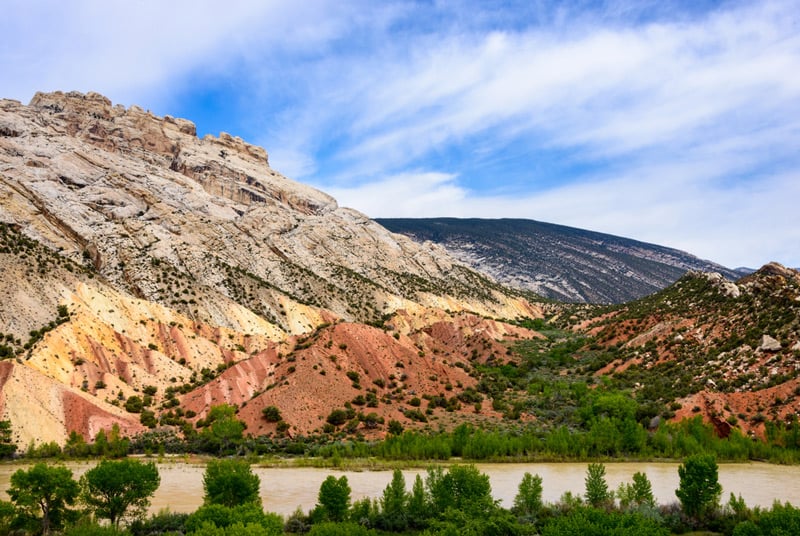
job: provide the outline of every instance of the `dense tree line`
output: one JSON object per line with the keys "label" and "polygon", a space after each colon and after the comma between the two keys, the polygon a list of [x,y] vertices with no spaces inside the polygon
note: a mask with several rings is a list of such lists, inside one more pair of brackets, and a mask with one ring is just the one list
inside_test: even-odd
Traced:
{"label": "dense tree line", "polygon": [[[748,437],[733,429],[727,438],[719,438],[713,427],[698,416],[677,423],[661,422],[655,429],[649,429],[632,419],[618,416],[612,411],[591,417],[591,425],[582,429],[564,425],[550,428],[533,425],[501,426],[496,428],[482,428],[463,423],[451,431],[407,430],[398,427],[383,440],[373,441],[344,436],[253,437],[244,435],[244,426],[229,406],[223,410],[212,411],[215,420],[190,440],[182,439],[169,430],[147,432],[132,439],[121,437],[117,428],[107,433],[101,430],[91,443],[73,431],[63,447],[54,442],[30,446],[19,454],[28,459],[66,459],[102,457],[120,458],[130,454],[198,453],[225,456],[246,454],[304,456],[326,459],[369,458],[418,461],[460,459],[472,461],[543,461],[664,458],[677,459],[708,452],[725,461],[767,460],[776,463],[800,463],[800,425],[795,421],[784,424],[768,423],[766,441]],[[8,457],[15,454],[15,446],[0,444],[0,451]]]}
{"label": "dense tree line", "polygon": [[421,534],[426,536],[531,535],[666,535],[694,530],[708,530],[732,536],[756,536],[764,534],[797,534],[800,527],[800,508],[777,503],[768,509],[748,508],[742,499],[732,495],[725,506],[720,503],[721,492],[716,461],[712,455],[697,455],[687,458],[679,468],[679,487],[675,491],[679,503],[657,505],[647,475],[636,473],[616,490],[608,488],[603,463],[588,464],[583,494],[565,493],[555,504],[543,503],[541,476],[525,473],[511,507],[504,508],[493,498],[488,476],[469,464],[429,468],[425,476],[417,475],[409,488],[402,471],[396,470],[380,497],[352,501],[347,476],[328,476],[320,486],[316,505],[307,513],[299,509],[286,518],[263,510],[259,479],[246,461],[234,458],[211,461],[203,477],[204,503],[193,514],[162,512],[148,517],[145,512],[161,480],[155,464],[131,459],[102,461],[76,481],[68,467],[40,463],[14,472],[8,492],[10,502],[0,501],[0,534],[30,535],[107,536],[183,535],[206,536],[278,536],[286,534],[339,535]]}

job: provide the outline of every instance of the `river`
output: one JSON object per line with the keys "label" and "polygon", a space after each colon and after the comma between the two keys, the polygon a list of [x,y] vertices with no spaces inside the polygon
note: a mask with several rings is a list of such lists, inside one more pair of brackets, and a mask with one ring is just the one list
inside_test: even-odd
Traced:
{"label": "river", "polygon": [[[352,491],[352,500],[368,497],[378,498],[391,479],[392,471],[342,471],[312,468],[253,468],[261,480],[261,494],[265,510],[285,515],[292,513],[299,506],[306,512],[315,505],[320,485],[328,475],[346,476]],[[723,487],[722,503],[727,502],[730,493],[741,494],[748,506],[770,506],[776,500],[800,506],[800,466],[783,466],[758,463],[719,464],[719,480]],[[494,497],[505,507],[511,506],[524,472],[541,475],[543,482],[543,498],[545,502],[556,502],[566,490],[578,495],[583,494],[587,463],[564,463],[475,464],[478,469],[489,476]],[[203,491],[202,478],[205,466],[180,462],[158,463],[162,483],[152,500],[151,513],[165,508],[177,512],[192,512],[202,504]],[[657,502],[664,504],[677,501],[674,492],[679,483],[678,463],[606,463],[606,478],[610,489],[616,489],[621,482],[630,482],[635,471],[645,472],[651,482]],[[23,465],[0,465],[0,494],[5,500],[11,474]],[[76,479],[95,463],[71,462],[66,465],[73,470]],[[425,475],[425,470],[403,470],[409,490],[416,474]]]}

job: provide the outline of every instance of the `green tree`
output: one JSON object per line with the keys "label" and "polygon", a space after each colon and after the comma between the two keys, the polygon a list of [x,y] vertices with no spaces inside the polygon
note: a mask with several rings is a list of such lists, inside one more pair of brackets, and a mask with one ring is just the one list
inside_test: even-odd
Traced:
{"label": "green tree", "polygon": [[83,436],[78,432],[73,430],[70,434],[68,439],[63,448],[63,453],[68,456],[74,458],[80,458],[88,456],[90,453],[90,447],[86,442]]}
{"label": "green tree", "polygon": [[17,445],[13,443],[11,424],[9,420],[2,420],[0,423],[0,458],[5,458],[10,457],[17,451]]}
{"label": "green tree", "polygon": [[236,506],[250,503],[255,504],[260,504],[260,498],[259,494],[260,480],[258,476],[253,473],[249,464],[245,461],[232,459],[212,460],[207,464],[203,479],[203,483],[205,494],[204,498],[205,504],[218,504],[232,508]]}
{"label": "green tree", "polygon": [[408,498],[408,511],[409,525],[413,528],[420,528],[424,527],[428,516],[428,496],[426,492],[422,477],[418,474],[415,478],[411,493]]}
{"label": "green tree", "polygon": [[126,411],[133,413],[140,413],[143,408],[143,400],[138,396],[134,395],[129,397],[126,401],[125,406]]}
{"label": "green tree", "polygon": [[68,507],[74,504],[79,492],[79,483],[73,479],[72,471],[65,467],[59,466],[49,466],[44,463],[39,463],[27,470],[20,469],[11,476],[8,495],[22,514],[38,520],[41,512],[41,526],[42,534],[47,535],[53,530],[60,527],[69,511]]}
{"label": "green tree", "polygon": [[82,501],[95,513],[96,517],[109,520],[112,526],[118,527],[121,519],[128,514],[136,518],[146,513],[150,500],[160,484],[160,477],[154,462],[144,463],[131,459],[101,461],[97,466],[87,471],[81,479]]}
{"label": "green tree", "polygon": [[324,516],[333,521],[343,521],[349,511],[351,490],[347,479],[344,475],[338,479],[331,475],[326,478],[321,485],[318,496],[318,506],[322,511]]}
{"label": "green tree", "polygon": [[538,475],[532,475],[526,471],[523,477],[518,488],[518,492],[514,499],[512,511],[518,516],[527,520],[534,520],[539,513],[542,507],[542,494],[543,490],[542,483],[542,478]]}
{"label": "green tree", "polygon": [[388,486],[384,489],[383,494],[380,500],[381,512],[379,519],[379,527],[385,530],[396,532],[400,532],[405,531],[408,527],[408,506],[409,496],[406,490],[406,485],[404,477],[400,470],[396,469],[393,473],[393,477]]}
{"label": "green tree", "polygon": [[587,475],[585,479],[585,496],[588,503],[592,506],[598,508],[603,507],[607,507],[613,499],[613,494],[609,491],[607,483],[605,479],[605,466],[601,463],[589,464],[587,470]]}
{"label": "green tree", "polygon": [[245,428],[245,424],[236,418],[236,408],[228,403],[211,407],[206,418],[207,428],[203,430],[202,434],[203,438],[207,440],[212,449],[218,450],[219,454],[223,454],[240,445],[243,440],[243,432]]}
{"label": "green tree", "polygon": [[617,491],[617,498],[619,499],[621,508],[625,510],[645,506],[655,507],[656,505],[652,490],[652,486],[645,473],[637,472],[633,475],[633,483],[621,483]]}
{"label": "green tree", "polygon": [[679,487],[675,492],[685,513],[691,517],[698,518],[717,509],[722,490],[722,488],[718,481],[718,466],[713,455],[709,454],[701,454],[688,457],[678,470],[680,480]]}
{"label": "green tree", "polygon": [[388,430],[389,434],[398,435],[402,434],[403,430],[403,425],[399,421],[395,420],[390,420],[388,424]]}
{"label": "green tree", "polygon": [[442,515],[448,508],[463,512],[467,517],[475,517],[486,516],[495,510],[496,504],[491,494],[491,488],[488,476],[481,473],[473,466],[453,465],[445,474],[440,467],[429,469],[426,484],[430,497],[432,509],[435,514]]}

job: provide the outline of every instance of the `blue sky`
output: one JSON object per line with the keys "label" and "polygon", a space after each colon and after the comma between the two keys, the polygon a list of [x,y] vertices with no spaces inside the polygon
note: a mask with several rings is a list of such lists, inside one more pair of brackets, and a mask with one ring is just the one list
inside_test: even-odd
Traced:
{"label": "blue sky", "polygon": [[116,2],[81,0],[54,2],[6,0],[0,25],[0,96],[27,102],[37,90],[98,91],[119,103],[194,120],[200,135],[225,131],[267,148],[273,168],[334,195],[341,205],[354,207],[373,217],[523,217],[616,234],[682,249],[728,266],[758,266],[772,260],[800,267],[800,6],[797,1],[731,2],[688,2],[408,1],[156,1]]}

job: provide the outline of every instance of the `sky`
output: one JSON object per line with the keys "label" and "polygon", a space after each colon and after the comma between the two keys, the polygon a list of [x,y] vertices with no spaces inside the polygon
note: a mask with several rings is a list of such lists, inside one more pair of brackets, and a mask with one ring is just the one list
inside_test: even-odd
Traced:
{"label": "sky", "polygon": [[616,1],[319,0],[287,1],[259,0],[196,0],[72,1],[4,0],[0,24],[0,97],[28,102],[36,91],[97,91],[117,103],[194,120],[200,135],[227,132],[266,148],[272,168],[291,178],[314,186],[372,217],[518,217],[567,225],[674,247],[730,267],[758,267],[770,260],[800,268],[800,0],[735,2],[634,0]]}

